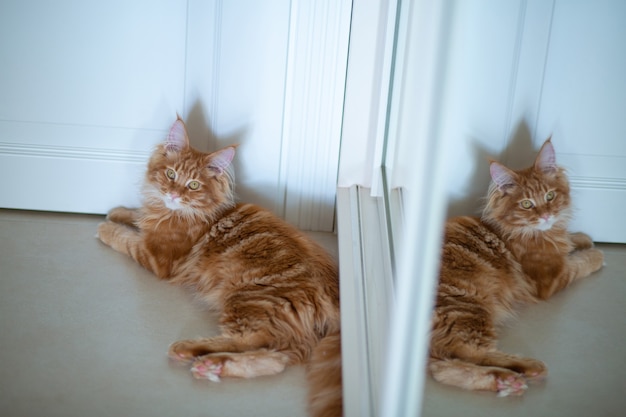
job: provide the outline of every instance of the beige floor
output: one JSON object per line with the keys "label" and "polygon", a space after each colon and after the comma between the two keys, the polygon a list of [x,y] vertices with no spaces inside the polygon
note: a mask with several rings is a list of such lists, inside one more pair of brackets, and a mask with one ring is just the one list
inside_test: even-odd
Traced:
{"label": "beige floor", "polygon": [[548,365],[549,375],[544,382],[531,384],[525,396],[498,398],[492,394],[469,392],[441,385],[429,379],[427,383],[422,417],[484,417],[489,416],[526,417],[626,417],[626,245],[597,245],[605,254],[606,266],[599,272],[575,284],[546,302],[523,309],[516,321],[510,323],[502,332],[499,345],[501,350],[543,360]]}
{"label": "beige floor", "polygon": [[[94,238],[95,228],[101,217],[0,210],[0,416],[18,417],[53,416],[65,417],[80,416],[191,416],[240,417],[251,416],[296,417],[305,415],[305,374],[301,367],[290,368],[284,374],[253,380],[227,380],[217,383],[194,380],[185,368],[169,362],[165,353],[170,342],[178,339],[214,334],[217,330],[214,318],[184,290],[159,281],[127,258],[102,245]],[[427,381],[423,417],[542,416],[595,417],[626,416],[626,306],[626,246],[600,245],[607,255],[607,265],[603,271],[569,289],[549,302],[527,308],[503,333],[500,346],[503,350],[543,359],[551,371],[546,382],[534,385],[522,398],[497,398],[491,394],[466,392]],[[336,251],[335,236],[330,234],[312,234],[332,251]]]}
{"label": "beige floor", "polygon": [[[217,334],[215,318],[186,291],[160,281],[132,261],[101,244],[95,237],[96,226],[103,217],[0,210],[0,417],[58,416],[63,417],[122,417],[193,416],[238,417],[251,416],[294,417],[305,416],[305,380],[303,367],[292,367],[281,375],[250,380],[225,380],[219,383],[193,379],[187,368],[168,361],[166,354],[169,344],[176,340]],[[336,254],[336,237],[332,234],[311,234]]]}

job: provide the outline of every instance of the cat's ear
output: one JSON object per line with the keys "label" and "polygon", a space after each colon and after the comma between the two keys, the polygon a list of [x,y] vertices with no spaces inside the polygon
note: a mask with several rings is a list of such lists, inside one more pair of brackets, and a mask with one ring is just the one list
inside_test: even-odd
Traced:
{"label": "cat's ear", "polygon": [[179,152],[189,146],[189,142],[187,134],[185,125],[182,119],[178,116],[177,120],[173,124],[170,129],[167,139],[165,143],[165,147],[166,151],[170,151]]}
{"label": "cat's ear", "polygon": [[551,142],[551,138],[548,138],[545,142],[540,150],[538,155],[536,158],[534,166],[537,170],[544,172],[552,172],[558,169],[556,162],[556,160],[554,148]]}
{"label": "cat's ear", "polygon": [[210,155],[208,166],[209,169],[217,174],[222,174],[228,167],[231,163],[235,154],[235,147],[231,146],[218,151]]}
{"label": "cat's ear", "polygon": [[516,175],[514,172],[497,162],[493,161],[490,164],[490,171],[491,177],[493,181],[497,186],[500,190],[504,191],[508,188],[516,185],[515,177]]}

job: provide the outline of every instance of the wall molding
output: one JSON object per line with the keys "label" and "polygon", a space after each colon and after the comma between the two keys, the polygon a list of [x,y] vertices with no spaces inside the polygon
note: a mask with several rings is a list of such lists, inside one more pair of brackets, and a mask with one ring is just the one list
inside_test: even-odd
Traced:
{"label": "wall molding", "polygon": [[[0,102],[4,105],[0,120],[0,157],[23,177],[35,180],[35,169],[58,173],[55,177],[38,174],[41,189],[57,189],[56,193],[42,194],[28,199],[16,192],[6,192],[0,202],[1,206],[26,209],[105,212],[108,204],[132,204],[139,189],[134,183],[124,182],[124,174],[135,173],[146,161],[155,144],[162,141],[177,112],[185,119],[194,146],[203,151],[212,151],[228,144],[239,144],[236,166],[239,199],[264,206],[302,229],[328,231],[334,230],[338,161],[352,5],[352,0],[283,0],[272,2],[252,2],[242,9],[240,2],[189,0],[183,3],[158,5],[149,19],[141,20],[146,31],[138,34],[128,25],[125,39],[116,35],[121,44],[110,44],[107,37],[92,34],[102,41],[107,65],[98,65],[94,74],[78,71],[66,61],[52,58],[56,71],[40,67],[10,82],[25,82],[24,87],[32,86],[28,77],[33,77],[47,86],[30,104],[18,88]],[[79,175],[81,182],[99,185],[83,189],[80,195],[72,194],[72,187],[59,191],[61,181],[72,181]],[[65,45],[62,30],[52,44],[71,56],[82,47],[80,42]],[[132,55],[136,67],[129,77],[114,63]],[[116,196],[110,200],[86,207],[82,199],[99,200],[102,195]],[[135,44],[143,45],[147,36],[161,41],[139,50],[132,49]],[[25,20],[22,24],[36,36],[48,36]],[[171,21],[170,36],[163,35],[162,23]],[[75,78],[90,88],[76,89]],[[138,79],[143,88],[118,88],[133,85]],[[52,94],[67,82],[68,91]],[[77,11],[80,21],[93,18]],[[156,63],[162,62],[161,70],[148,70]],[[61,12],[54,20],[72,19]],[[41,54],[48,50],[37,47],[35,52]]]}
{"label": "wall molding", "polygon": [[305,230],[332,231],[334,227],[336,188],[346,74],[350,23],[352,3],[347,0],[300,1],[294,0],[291,7],[281,155],[280,186],[284,191],[284,216],[287,221]]}
{"label": "wall molding", "polygon": [[593,177],[571,176],[569,177],[570,187],[578,189],[609,190],[626,191],[626,178],[607,178]]}
{"label": "wall molding", "polygon": [[107,149],[73,146],[47,145],[41,145],[0,142],[0,155],[7,156],[72,159],[99,161],[110,161],[144,165],[150,157],[151,152],[145,151],[139,151]]}

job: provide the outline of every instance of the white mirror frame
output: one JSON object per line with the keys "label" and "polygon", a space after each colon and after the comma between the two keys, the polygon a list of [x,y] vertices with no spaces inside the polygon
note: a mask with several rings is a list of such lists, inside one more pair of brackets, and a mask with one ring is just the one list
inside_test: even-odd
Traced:
{"label": "white mirror frame", "polygon": [[[344,115],[338,196],[338,222],[342,303],[342,329],[344,374],[344,416],[418,416],[421,409],[434,289],[437,277],[442,229],[446,211],[445,181],[442,160],[446,146],[445,132],[440,123],[446,96],[445,88],[447,39],[446,32],[452,9],[451,2],[435,0],[393,0],[382,2],[362,0],[354,2]],[[383,170],[392,186],[401,189],[403,198],[394,199],[401,207],[386,207],[381,197]],[[397,273],[394,281],[391,276],[391,245],[398,249]],[[402,241],[390,242],[388,225],[403,230]],[[363,44],[364,28],[374,29],[367,44]],[[395,215],[389,218],[389,212],[406,213],[404,217]]]}

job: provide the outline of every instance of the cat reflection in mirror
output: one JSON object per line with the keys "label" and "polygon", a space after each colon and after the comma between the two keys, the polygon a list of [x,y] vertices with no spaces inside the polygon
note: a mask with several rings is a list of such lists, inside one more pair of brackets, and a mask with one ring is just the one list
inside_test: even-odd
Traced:
{"label": "cat reflection in mirror", "polygon": [[500,352],[496,346],[497,327],[515,314],[515,307],[547,299],[577,280],[588,276],[603,267],[603,253],[595,248],[591,238],[587,234],[567,232],[572,210],[569,183],[563,168],[557,166],[553,144],[549,138],[541,148],[532,167],[514,171],[497,162],[491,162],[490,171],[492,179],[482,217],[460,217],[449,220],[445,226],[440,276],[433,319],[428,369],[431,375],[439,382],[471,390],[484,390],[496,392],[501,396],[522,394],[527,388],[527,381],[544,378],[547,374],[546,364],[538,360]]}

